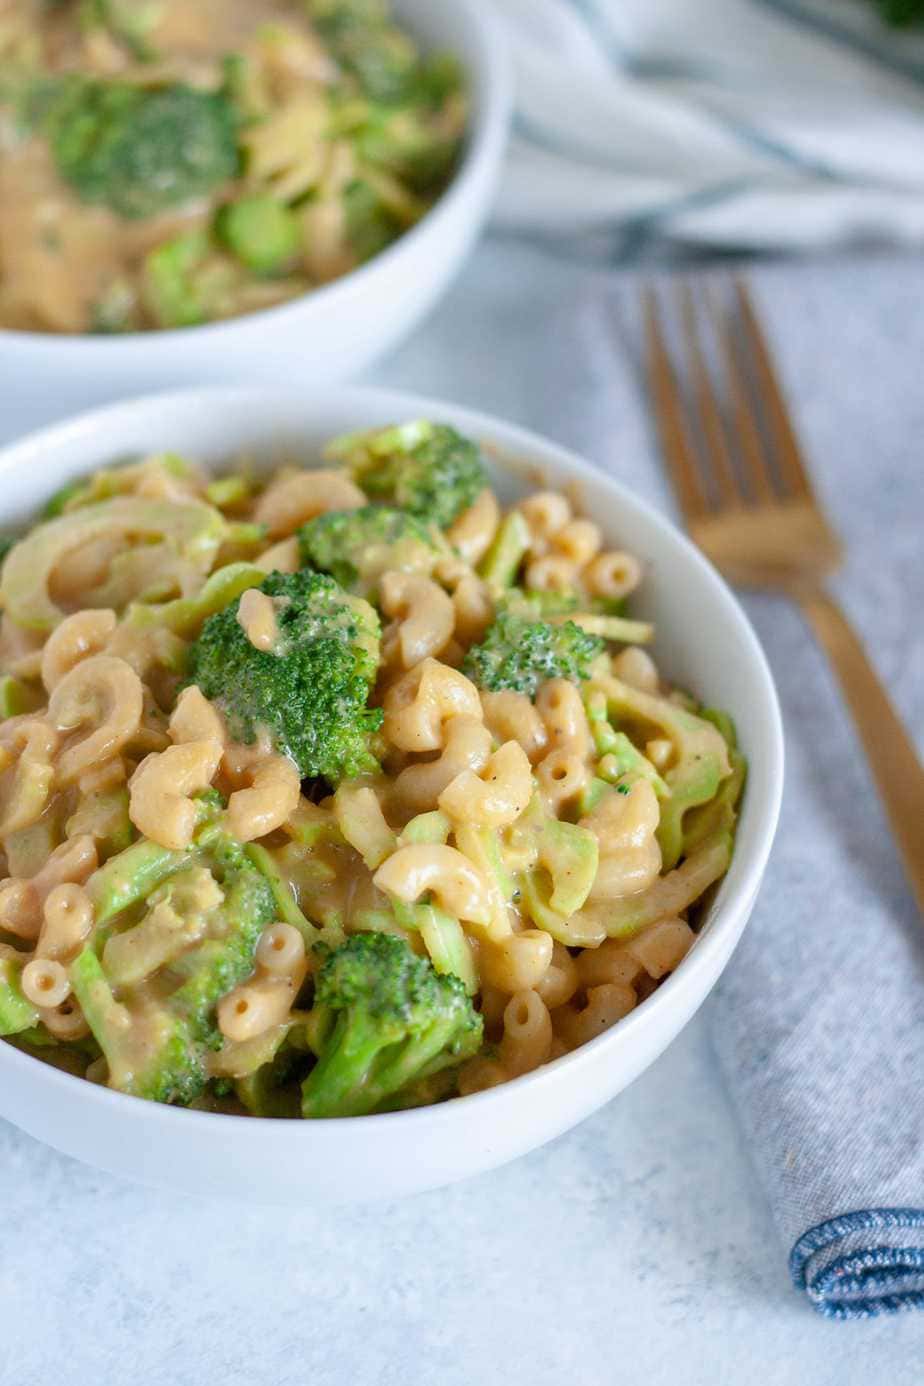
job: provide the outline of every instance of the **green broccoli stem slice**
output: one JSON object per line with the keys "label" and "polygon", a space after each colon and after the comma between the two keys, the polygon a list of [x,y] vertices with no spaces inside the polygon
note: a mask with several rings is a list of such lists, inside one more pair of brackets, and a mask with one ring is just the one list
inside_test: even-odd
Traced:
{"label": "green broccoli stem slice", "polygon": [[131,1024],[131,1018],[127,1008],[118,1002],[100,961],[91,948],[85,947],[70,966],[69,973],[71,984],[85,1017],[107,1060],[123,1039]]}
{"label": "green broccoli stem slice", "polygon": [[499,594],[514,584],[521,564],[529,548],[530,533],[526,518],[518,511],[510,511],[503,520],[487,552],[479,565],[479,573],[494,595]]}
{"label": "green broccoli stem slice", "polygon": [[225,205],[216,218],[216,230],[219,237],[244,265],[258,275],[273,275],[281,272],[296,260],[300,248],[301,232],[298,216],[283,202],[269,194],[254,194]]}
{"label": "green broccoli stem slice", "polygon": [[29,1029],[38,1023],[38,1011],[23,995],[20,983],[21,966],[12,958],[3,956],[0,960],[0,1035],[6,1036],[20,1033]]}
{"label": "green broccoli stem slice", "polygon": [[[179,851],[163,847],[148,839],[141,839],[112,857],[89,878],[86,887],[94,907],[97,929],[108,923],[125,909],[150,895],[162,882],[193,860],[193,851]],[[197,799],[197,826],[199,833],[199,846],[203,843],[220,807],[215,795],[205,794]]]}
{"label": "green broccoli stem slice", "polygon": [[142,839],[110,859],[90,877],[86,887],[94,907],[97,928],[106,924],[131,905],[145,898],[165,880],[192,860],[192,854],[162,847],[147,839]]}
{"label": "green broccoli stem slice", "polygon": [[270,852],[260,844],[250,842],[245,849],[248,857],[266,881],[272,894],[278,918],[296,928],[301,934],[307,947],[313,947],[321,938],[321,931],[306,918],[296,902],[291,888],[279,869]]}

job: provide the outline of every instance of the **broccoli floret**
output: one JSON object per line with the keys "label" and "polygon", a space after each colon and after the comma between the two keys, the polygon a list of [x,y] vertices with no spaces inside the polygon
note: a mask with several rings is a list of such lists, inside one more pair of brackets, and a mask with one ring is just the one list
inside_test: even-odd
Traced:
{"label": "broccoli floret", "polygon": [[564,678],[576,682],[589,677],[591,664],[604,647],[603,640],[586,632],[570,620],[555,625],[503,610],[488,629],[481,643],[470,648],[462,665],[463,672],[479,686],[490,691],[512,690],[534,697],[541,683],[549,679]]}
{"label": "broccoli floret", "polygon": [[470,505],[488,482],[478,447],[451,427],[426,421],[415,421],[381,430],[344,437],[330,445],[329,454],[344,460],[354,478],[367,494],[389,500],[423,520],[445,529]]}
{"label": "broccoli floret", "polygon": [[388,103],[404,101],[413,93],[419,83],[419,58],[417,50],[410,38],[388,20],[387,7],[378,0],[309,0],[309,11],[316,27],[342,69],[354,77],[365,96],[371,100]]}
{"label": "broccoli floret", "polygon": [[371,1113],[414,1083],[461,1062],[480,1049],[484,1025],[457,977],[437,974],[428,960],[414,954],[405,942],[392,934],[368,933],[355,935],[327,958],[316,979],[315,1006],[325,1014],[319,1061],[302,1086],[302,1115],[309,1118],[353,1116]]}
{"label": "broccoli floret", "polygon": [[381,574],[387,570],[430,572],[439,552],[430,531],[421,521],[404,511],[385,506],[367,506],[356,510],[326,512],[310,520],[299,532],[299,543],[302,562],[307,566],[329,573],[344,587],[365,596],[375,593]]}
{"label": "broccoli floret", "polygon": [[123,81],[106,82],[75,76],[62,79],[51,99],[43,98],[41,126],[47,136],[59,173],[86,203],[102,203],[126,219],[149,217],[207,194],[217,185],[236,176],[239,170],[236,110],[226,94],[199,90],[178,82],[146,89]]}
{"label": "broccoli floret", "polygon": [[382,710],[367,708],[367,699],[377,673],[379,626],[374,610],[360,598],[348,594],[328,575],[304,571],[290,575],[272,573],[257,589],[272,598],[279,632],[275,652],[255,648],[238,620],[239,597],[222,610],[208,618],[189,654],[189,680],[224,711],[234,737],[252,743],[259,729],[266,728],[278,749],[293,759],[303,777],[321,776],[332,783],[377,768],[368,741],[381,724]]}

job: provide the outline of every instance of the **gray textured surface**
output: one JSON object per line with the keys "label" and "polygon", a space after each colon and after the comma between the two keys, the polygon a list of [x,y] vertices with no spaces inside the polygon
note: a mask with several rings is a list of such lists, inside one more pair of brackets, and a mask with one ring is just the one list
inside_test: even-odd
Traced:
{"label": "gray textured surface", "polygon": [[[0,1383],[51,1381],[62,1367],[77,1386],[144,1377],[150,1386],[287,1386],[311,1381],[321,1386],[451,1386],[524,1380],[556,1386],[567,1376],[592,1386],[644,1380],[651,1386],[724,1386],[757,1379],[769,1386],[920,1382],[924,1318],[842,1325],[821,1321],[789,1288],[784,1251],[711,1051],[710,1028],[740,1041],[729,998],[735,990],[805,978],[826,920],[842,920],[845,953],[892,943],[908,971],[919,965],[913,916],[864,767],[824,668],[795,615],[762,599],[749,606],[776,669],[790,726],[790,779],[781,844],[754,923],[721,996],[629,1091],[575,1131],[503,1171],[404,1204],[326,1214],[278,1212],[202,1203],[137,1188],[69,1162],[0,1123],[0,1194],[5,1212],[5,1254],[0,1262]],[[907,641],[907,622],[923,605],[917,558],[924,403],[919,382],[924,326],[914,307],[924,285],[924,265],[910,262],[764,270],[759,275],[823,495],[852,550],[841,590],[910,723],[922,726],[924,680]],[[632,367],[632,296],[625,280],[594,276],[520,248],[496,244],[483,248],[437,316],[375,380],[448,396],[509,416],[591,454],[658,503],[667,503]],[[876,1084],[847,1086],[847,1101],[865,1112],[877,1101]],[[877,1003],[872,987],[855,999],[857,1027]],[[3,427],[10,435],[29,421],[7,401]],[[756,1028],[762,997],[747,1006]]]}

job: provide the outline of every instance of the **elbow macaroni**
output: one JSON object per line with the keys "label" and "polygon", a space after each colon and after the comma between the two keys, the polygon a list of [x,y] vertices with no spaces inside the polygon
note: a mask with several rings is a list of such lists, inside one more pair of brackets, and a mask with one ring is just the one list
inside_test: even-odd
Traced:
{"label": "elbow macaroni", "polygon": [[[391,636],[400,656],[400,663],[408,670],[428,657],[437,655],[448,643],[453,633],[455,622],[455,612],[452,600],[445,591],[429,578],[402,572],[385,572],[381,584],[381,600],[383,612],[395,619],[395,626]],[[390,635],[386,631],[384,654],[386,658]]]}
{"label": "elbow macaroni", "polygon": [[196,821],[196,806],[191,796],[197,791],[208,788],[217,771],[223,752],[222,744],[210,739],[179,744],[149,756],[139,765],[130,782],[129,817],[140,832],[162,846],[174,850],[182,850],[190,845]]}
{"label": "elbow macaroni", "polygon": [[415,752],[437,751],[443,748],[446,723],[459,716],[466,716],[477,720],[481,718],[481,706],[477,689],[464,675],[428,656],[389,689],[385,699],[383,730],[387,739],[401,750]]}

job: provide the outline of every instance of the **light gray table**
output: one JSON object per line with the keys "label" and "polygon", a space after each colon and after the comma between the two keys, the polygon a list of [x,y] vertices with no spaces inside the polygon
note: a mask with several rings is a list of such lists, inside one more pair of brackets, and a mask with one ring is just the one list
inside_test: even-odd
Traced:
{"label": "light gray table", "polygon": [[[62,1377],[75,1386],[120,1386],[131,1379],[158,1386],[490,1386],[502,1383],[675,1386],[868,1386],[917,1386],[924,1377],[924,1316],[838,1325],[819,1319],[791,1290],[779,1244],[715,1068],[703,1014],[631,1089],[571,1134],[498,1173],[396,1205],[320,1212],[286,1212],[195,1201],[126,1184],[64,1159],[0,1122],[0,1185],[5,1226],[0,1271],[0,1384],[29,1386]],[[619,327],[590,340],[575,305],[592,300],[604,283],[596,275],[510,243],[484,246],[435,317],[374,380],[480,405],[579,447],[610,417],[620,419],[619,472],[629,483],[666,504],[645,421],[633,417],[612,369],[621,349]],[[811,444],[825,446],[826,395],[838,387],[818,349],[836,322],[841,348],[858,353],[869,333],[903,332],[919,363],[924,353],[924,326],[914,323],[907,279],[922,287],[922,269],[884,264],[766,271],[776,314],[806,323],[789,367],[805,376],[801,416]],[[14,401],[4,401],[2,427],[9,436],[42,419]],[[916,400],[910,464],[920,466],[920,402]],[[838,523],[851,528],[850,496],[833,497]]]}

